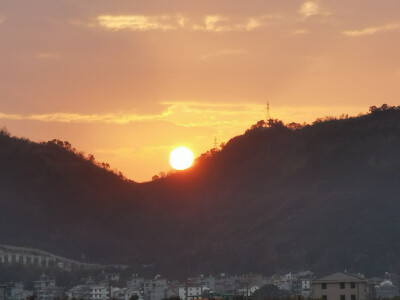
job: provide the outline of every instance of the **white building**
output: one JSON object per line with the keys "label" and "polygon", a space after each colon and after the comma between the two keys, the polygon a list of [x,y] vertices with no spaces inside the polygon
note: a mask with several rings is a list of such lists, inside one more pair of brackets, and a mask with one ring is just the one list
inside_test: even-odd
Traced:
{"label": "white building", "polygon": [[209,288],[204,286],[198,285],[192,285],[190,286],[180,286],[179,289],[179,296],[182,300],[197,299],[201,299],[202,297],[203,292],[211,290]]}
{"label": "white building", "polygon": [[109,287],[102,285],[95,285],[90,287],[90,300],[105,300],[109,299]]}
{"label": "white building", "polygon": [[378,298],[382,299],[387,298],[385,299],[390,299],[394,297],[398,297],[399,295],[399,291],[398,287],[393,284],[392,281],[391,281],[387,279],[380,283],[379,285],[375,286],[376,296]]}
{"label": "white building", "polygon": [[301,283],[301,295],[305,298],[309,298],[311,294],[311,281],[309,280],[302,280]]}

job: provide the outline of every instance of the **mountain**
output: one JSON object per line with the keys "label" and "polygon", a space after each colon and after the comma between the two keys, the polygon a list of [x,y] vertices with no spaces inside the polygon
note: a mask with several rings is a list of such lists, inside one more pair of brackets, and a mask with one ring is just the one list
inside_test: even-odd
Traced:
{"label": "mountain", "polygon": [[213,149],[199,157],[192,168],[146,183],[135,183],[110,170],[106,164],[100,164],[76,151],[69,143],[56,140],[40,144],[10,136],[4,132],[0,135],[0,243],[38,248],[78,259],[84,254],[88,261],[103,263],[128,263],[140,271],[144,265],[153,266],[153,270],[174,277],[197,273],[222,272],[259,272],[267,274],[294,269],[311,269],[321,274],[345,269],[373,275],[387,271],[396,272],[400,271],[400,203],[400,107],[373,108],[370,114],[352,118],[318,120],[311,125],[285,124],[272,119],[269,124],[260,122],[242,135],[233,138],[220,149]]}

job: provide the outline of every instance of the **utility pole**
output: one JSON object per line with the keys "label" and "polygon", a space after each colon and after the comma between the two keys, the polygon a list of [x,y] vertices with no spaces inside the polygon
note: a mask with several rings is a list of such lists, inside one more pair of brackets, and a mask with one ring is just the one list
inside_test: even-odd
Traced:
{"label": "utility pole", "polygon": [[186,300],[190,299],[188,297],[188,279],[186,279],[185,284],[185,300]]}
{"label": "utility pole", "polygon": [[246,284],[246,300],[248,300],[249,292],[249,280],[247,277]]}
{"label": "utility pole", "polygon": [[111,274],[108,274],[107,278],[108,276],[108,282],[109,296],[109,300],[111,300],[112,299],[111,294]]}

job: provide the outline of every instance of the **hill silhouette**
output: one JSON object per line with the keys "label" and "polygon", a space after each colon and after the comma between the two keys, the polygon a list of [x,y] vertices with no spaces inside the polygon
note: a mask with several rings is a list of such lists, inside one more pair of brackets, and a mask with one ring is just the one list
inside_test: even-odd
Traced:
{"label": "hill silhouette", "polygon": [[40,144],[9,136],[5,131],[0,134],[0,243],[39,248],[73,258],[81,258],[83,253],[88,261],[103,263],[128,263],[137,269],[152,265],[154,271],[173,276],[212,272],[260,272],[266,274],[295,269],[309,269],[322,273],[345,269],[373,275],[387,271],[400,272],[400,241],[396,238],[400,231],[400,108],[383,106],[371,109],[370,114],[352,118],[318,120],[311,125],[290,124],[285,126],[281,121],[259,122],[244,134],[233,138],[220,149],[213,149],[199,157],[192,168],[147,183],[137,184],[110,170],[107,164],[97,164],[92,157],[86,157],[76,151],[69,143],[56,140]]}

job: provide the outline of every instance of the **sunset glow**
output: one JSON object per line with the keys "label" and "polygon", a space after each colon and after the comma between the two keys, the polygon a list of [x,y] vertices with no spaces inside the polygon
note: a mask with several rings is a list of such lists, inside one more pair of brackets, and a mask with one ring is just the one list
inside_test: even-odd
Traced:
{"label": "sunset glow", "polygon": [[98,0],[92,5],[87,1],[46,0],[25,2],[6,0],[0,3],[0,24],[2,65],[0,69],[0,128],[5,126],[11,134],[41,142],[56,138],[67,141],[86,154],[93,154],[97,161],[107,163],[134,181],[148,181],[155,175],[170,168],[167,157],[172,146],[185,140],[196,154],[204,153],[213,148],[215,138],[222,143],[243,132],[258,121],[266,117],[266,102],[271,104],[270,116],[286,122],[312,123],[317,117],[365,114],[371,105],[379,105],[382,101],[398,105],[398,83],[400,79],[399,0],[370,0],[366,6],[357,1],[311,0],[284,1],[207,0],[189,4],[188,0],[175,0],[171,2],[118,0],[114,1]]}

